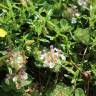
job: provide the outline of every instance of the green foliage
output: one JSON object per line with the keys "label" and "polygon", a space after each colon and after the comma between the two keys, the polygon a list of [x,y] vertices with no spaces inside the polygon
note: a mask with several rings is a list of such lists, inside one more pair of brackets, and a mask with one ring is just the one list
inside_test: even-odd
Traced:
{"label": "green foliage", "polygon": [[80,42],[86,45],[88,45],[90,42],[89,43],[90,37],[88,30],[89,29],[83,29],[79,28],[75,31],[74,35],[76,39],[77,42]]}
{"label": "green foliage", "polygon": [[47,90],[49,91],[45,93],[48,94],[45,96],[74,96],[75,93],[75,96],[85,96],[85,95],[84,91],[80,88],[78,88],[74,91],[72,87],[68,87],[61,84],[57,84],[53,89]]}
{"label": "green foliage", "polygon": [[48,90],[47,94],[46,92],[47,95],[45,96],[72,96],[72,93],[73,91],[71,87],[64,87],[64,85],[60,84],[56,85],[53,89]]}
{"label": "green foliage", "polygon": [[[1,0],[0,5],[0,78],[3,80],[0,80],[0,93],[4,94],[4,96],[9,93],[13,96],[43,96],[45,93],[45,96],[87,96],[90,92],[90,87],[96,86],[96,58],[96,5],[96,0]],[[60,82],[65,83],[59,85]],[[56,86],[51,86],[54,85]]]}
{"label": "green foliage", "polygon": [[75,91],[75,96],[85,96],[84,92],[81,88],[77,88]]}

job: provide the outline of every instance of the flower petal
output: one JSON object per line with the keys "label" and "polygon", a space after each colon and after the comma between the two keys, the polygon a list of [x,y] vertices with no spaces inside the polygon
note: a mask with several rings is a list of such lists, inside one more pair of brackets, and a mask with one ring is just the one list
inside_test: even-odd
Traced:
{"label": "flower petal", "polygon": [[0,37],[5,37],[7,34],[8,33],[4,30],[0,28]]}

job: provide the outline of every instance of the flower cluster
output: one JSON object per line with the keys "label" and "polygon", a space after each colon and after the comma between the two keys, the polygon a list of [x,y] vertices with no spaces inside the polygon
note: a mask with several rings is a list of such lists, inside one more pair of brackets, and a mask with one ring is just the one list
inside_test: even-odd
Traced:
{"label": "flower cluster", "polygon": [[19,89],[24,86],[24,82],[26,82],[28,78],[28,75],[25,70],[25,65],[27,61],[26,58],[27,60],[27,58],[24,53],[23,51],[9,51],[8,54],[8,60],[7,61],[10,69],[9,72],[11,69],[11,73],[10,71],[9,74],[6,79],[8,85],[8,83],[11,79],[13,82],[14,83],[15,83],[16,88]]}
{"label": "flower cluster", "polygon": [[21,68],[17,74],[13,77],[13,81],[16,82],[18,80],[24,80],[28,79],[27,73],[25,72],[24,68]]}
{"label": "flower cluster", "polygon": [[77,22],[77,18],[75,18],[80,16],[80,14],[78,10],[76,5],[71,5],[72,13],[71,23],[74,24],[78,23]]}
{"label": "flower cluster", "polygon": [[11,51],[9,52],[8,53],[8,57],[9,57],[8,61],[9,65],[17,71],[21,68],[24,67],[27,61],[26,58],[27,60],[27,58],[24,53],[23,51],[12,51],[14,52]]}
{"label": "flower cluster", "polygon": [[52,46],[51,44],[50,49],[47,53],[44,49],[41,55],[41,61],[42,59],[44,64],[42,65],[45,67],[53,68],[56,64],[58,64],[60,59],[65,61],[66,59],[66,58],[62,53],[62,51],[58,49],[53,47],[53,44]]}
{"label": "flower cluster", "polygon": [[[7,85],[8,83],[8,85],[13,82],[14,83],[16,88],[19,89],[24,86],[23,84],[26,80],[27,82],[28,76],[28,74],[26,73],[24,68],[21,68],[17,73],[15,72],[11,73],[13,74],[8,74],[6,80],[5,81]],[[12,80],[12,82],[9,81]]]}

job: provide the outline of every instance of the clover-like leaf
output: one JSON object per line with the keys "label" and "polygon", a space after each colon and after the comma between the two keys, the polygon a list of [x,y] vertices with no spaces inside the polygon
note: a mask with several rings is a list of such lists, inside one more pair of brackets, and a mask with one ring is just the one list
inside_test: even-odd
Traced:
{"label": "clover-like leaf", "polygon": [[85,94],[83,90],[84,89],[78,88],[75,90],[75,96],[85,96]]}
{"label": "clover-like leaf", "polygon": [[90,37],[88,29],[84,29],[78,28],[75,32],[74,34],[75,38],[76,41],[79,42],[83,43],[84,44],[88,45],[90,40]]}

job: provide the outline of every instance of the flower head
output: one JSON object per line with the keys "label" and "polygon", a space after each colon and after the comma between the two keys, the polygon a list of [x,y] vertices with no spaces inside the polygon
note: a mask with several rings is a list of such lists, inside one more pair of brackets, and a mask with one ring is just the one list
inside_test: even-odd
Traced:
{"label": "flower head", "polygon": [[26,65],[27,59],[26,61],[27,58],[24,53],[23,51],[14,51],[12,52],[8,52],[9,59],[8,60],[9,65],[13,68],[15,68],[16,71],[17,69],[17,72],[20,68],[24,67],[25,63]]}
{"label": "flower head", "polygon": [[63,56],[62,51],[58,49],[53,47],[53,44],[52,46],[51,44],[50,49],[48,52],[44,51],[42,55],[41,53],[41,61],[42,59],[44,64],[42,65],[45,67],[53,68],[56,64],[58,64],[60,59],[63,60],[65,60],[65,56]]}
{"label": "flower head", "polygon": [[74,16],[71,20],[72,25],[73,24],[76,24],[77,22],[77,20]]}
{"label": "flower head", "polygon": [[18,78],[21,80],[27,80],[28,78],[28,76],[24,69],[25,68],[21,68],[18,73]]}
{"label": "flower head", "polygon": [[20,89],[22,86],[22,82],[26,82],[24,81],[28,80],[28,74],[26,73],[24,68],[22,68],[18,71],[19,72],[14,75],[13,74],[13,78],[12,76],[11,78],[15,84],[17,89]]}

